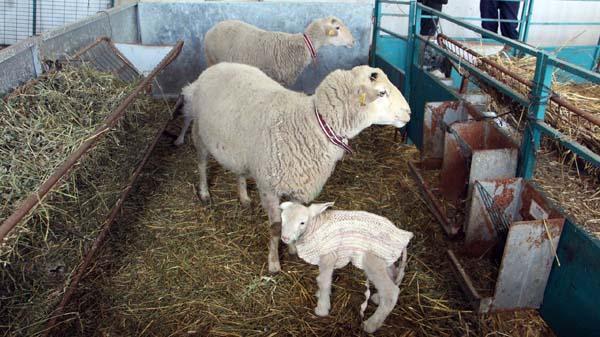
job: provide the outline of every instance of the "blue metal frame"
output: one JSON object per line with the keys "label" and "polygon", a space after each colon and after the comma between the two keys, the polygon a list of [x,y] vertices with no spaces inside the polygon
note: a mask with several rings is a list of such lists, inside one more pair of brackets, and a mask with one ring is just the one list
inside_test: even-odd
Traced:
{"label": "blue metal frame", "polygon": [[[545,136],[557,141],[594,166],[600,167],[600,156],[582,145],[544,123],[546,106],[548,102],[553,70],[558,69],[596,84],[600,84],[600,74],[585,69],[566,62],[544,51],[535,48],[520,41],[512,40],[423,5],[413,0],[409,1],[376,1],[376,25],[373,35],[375,41],[381,32],[403,39],[403,36],[387,29],[380,27],[380,17],[385,14],[381,12],[381,3],[410,4],[409,15],[408,39],[403,88],[404,93],[410,100],[413,83],[412,66],[418,66],[419,60],[418,55],[419,45],[428,41],[419,34],[423,8],[429,12],[431,17],[438,17],[480,34],[484,37],[489,38],[512,47],[519,52],[534,56],[537,60],[534,81],[535,85],[529,97],[525,97],[504,84],[496,80],[476,67],[464,62],[460,64],[482,80],[492,85],[524,106],[528,108],[528,118],[521,147],[521,151],[519,167],[519,176],[529,179],[533,177],[535,168],[536,154],[539,147],[541,137]],[[534,0],[525,0],[526,8],[522,11],[527,23],[531,15],[531,8]],[[459,58],[434,44],[429,44],[430,47],[458,62]],[[526,38],[529,25],[523,28],[523,37]],[[375,62],[374,56],[371,62]]]}
{"label": "blue metal frame", "polygon": [[[408,134],[418,147],[422,146],[423,107],[425,102],[457,99],[454,91],[445,87],[435,78],[419,67],[417,47],[428,40],[418,34],[423,7],[433,16],[446,20],[498,42],[509,45],[521,54],[528,54],[536,57],[535,84],[527,98],[464,60],[461,65],[481,80],[495,87],[528,109],[528,116],[520,152],[519,174],[526,178],[532,178],[536,162],[536,153],[542,136],[556,140],[584,160],[600,167],[600,154],[595,153],[544,122],[553,71],[560,71],[596,84],[600,84],[600,74],[561,60],[554,54],[534,48],[521,42],[527,40],[530,26],[543,23],[531,23],[533,0],[525,1],[519,32],[519,41],[510,40],[458,19],[426,7],[411,0],[410,5],[409,33],[407,37],[377,26],[373,35],[374,39],[381,38],[380,53],[385,51],[386,58],[376,52],[371,63],[393,72],[394,78],[404,76],[393,83],[400,83],[413,111],[413,117],[408,126]],[[597,302],[600,291],[600,240],[583,231],[567,216],[557,252],[558,257],[565,262],[560,267],[554,263],[546,288],[540,314],[558,336],[600,336],[600,313]],[[432,43],[430,47],[460,63],[457,56]],[[394,48],[406,48],[406,54],[391,52],[390,45]],[[596,47],[594,60],[600,58],[600,48]],[[377,22],[385,15],[379,7]],[[380,37],[381,31],[391,36]],[[398,61],[398,54],[404,59]],[[376,5],[385,1],[376,1]]]}

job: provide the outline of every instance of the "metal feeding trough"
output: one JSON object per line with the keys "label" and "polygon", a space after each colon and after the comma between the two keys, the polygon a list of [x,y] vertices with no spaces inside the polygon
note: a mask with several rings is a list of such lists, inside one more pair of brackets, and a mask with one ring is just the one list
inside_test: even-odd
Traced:
{"label": "metal feeding trough", "polygon": [[493,295],[487,297],[481,296],[474,286],[471,278],[467,273],[452,250],[447,251],[461,286],[472,302],[474,309],[481,313],[526,309],[536,309],[540,307],[565,219],[530,183],[520,178],[482,181],[475,181],[465,231],[465,246],[461,253],[473,256],[501,254],[501,262],[494,288]]}
{"label": "metal feeding trough", "polygon": [[[440,103],[428,103],[425,109],[423,139],[423,148],[420,163],[408,163],[412,173],[416,178],[432,212],[449,236],[455,236],[461,231],[464,218],[465,201],[470,195],[473,183],[477,180],[508,178],[514,177],[517,169],[518,147],[493,121],[486,119],[485,114],[467,102],[444,102]],[[424,171],[437,171],[429,173],[438,173],[437,181],[427,181],[423,176]]]}

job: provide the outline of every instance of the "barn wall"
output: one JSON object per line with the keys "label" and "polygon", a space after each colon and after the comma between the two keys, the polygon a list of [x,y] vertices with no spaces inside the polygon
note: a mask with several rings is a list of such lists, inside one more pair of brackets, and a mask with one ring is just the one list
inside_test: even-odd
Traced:
{"label": "barn wall", "polygon": [[339,68],[348,69],[360,64],[367,64],[371,30],[371,4],[358,4],[351,6],[339,3],[324,3],[317,6],[310,3],[268,3],[246,2],[231,3],[217,2],[179,2],[175,3],[143,2],[138,4],[139,10],[141,39],[143,44],[173,44],[180,38],[186,42],[181,54],[159,77],[160,86],[167,94],[174,95],[178,94],[183,86],[195,80],[206,65],[204,58],[203,41],[206,31],[219,21],[230,19],[236,19],[244,21],[264,29],[294,33],[303,32],[305,28],[313,19],[335,14],[349,26],[356,40],[355,46],[351,48],[327,46],[319,49],[319,61],[317,66],[310,65],[300,76],[294,88],[311,94],[324,77],[333,70]]}

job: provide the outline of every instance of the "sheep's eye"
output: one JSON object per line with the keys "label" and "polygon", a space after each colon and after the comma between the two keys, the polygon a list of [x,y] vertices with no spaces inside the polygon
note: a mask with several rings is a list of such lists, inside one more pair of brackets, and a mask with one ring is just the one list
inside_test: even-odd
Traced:
{"label": "sheep's eye", "polygon": [[300,222],[300,225],[303,226],[305,225],[305,222]]}
{"label": "sheep's eye", "polygon": [[338,26],[337,25],[336,30],[340,30],[340,27]]}
{"label": "sheep's eye", "polygon": [[385,90],[381,91],[379,91],[378,95],[379,97],[383,97],[387,95],[387,91]]}

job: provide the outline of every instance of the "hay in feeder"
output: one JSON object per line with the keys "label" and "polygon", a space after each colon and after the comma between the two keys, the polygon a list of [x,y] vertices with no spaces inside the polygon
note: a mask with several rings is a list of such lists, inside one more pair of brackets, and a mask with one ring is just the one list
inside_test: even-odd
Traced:
{"label": "hay in feeder", "polygon": [[[66,177],[64,183],[50,192],[40,205],[11,232],[0,248],[0,335],[21,336],[33,336],[39,333],[60,300],[72,273],[95,238],[102,224],[141,157],[143,150],[161,125],[168,119],[168,108],[166,104],[154,101],[149,97],[140,96],[128,109],[124,116],[74,168]],[[0,221],[4,220],[19,206],[19,202],[35,191],[40,184],[47,179],[66,157],[88,138],[95,136],[93,132],[132,90],[136,83],[124,83],[111,74],[96,71],[89,67],[67,65],[60,71],[51,73],[27,85],[0,103],[0,122],[2,129],[0,140]]]}
{"label": "hay in feeder", "polygon": [[[546,112],[545,121],[550,125],[572,139],[577,141],[596,153],[600,153],[600,126],[596,125],[554,102],[550,100]],[[554,73],[552,91],[562,98],[581,110],[595,116],[600,117],[600,85],[586,83],[560,82],[560,76]],[[503,66],[527,81],[533,81],[536,63],[536,58],[531,56],[520,58],[509,58],[498,55],[494,55],[487,58]],[[494,110],[500,113],[512,112],[513,125],[521,128],[525,118],[524,114],[525,109],[491,90],[486,90],[494,99],[492,103]],[[529,95],[529,87],[505,75],[505,77],[499,78],[526,97]],[[559,150],[561,155],[569,157],[569,163],[573,164],[576,157],[567,149],[557,144],[552,145]],[[591,174],[599,175],[600,171],[588,163],[584,163],[582,168],[587,169]]]}
{"label": "hay in feeder", "polygon": [[[568,149],[556,142],[543,137],[542,149],[535,173],[535,180],[544,190],[552,200],[562,207],[585,229],[594,235],[600,237],[600,170],[589,163],[579,159]],[[546,111],[546,122],[572,139],[577,141],[596,153],[600,153],[600,127],[572,113],[554,102],[550,102]],[[552,91],[578,108],[600,118],[600,85],[563,82],[559,81],[560,76],[554,75]],[[497,55],[488,57],[525,79],[532,81],[536,63],[535,57],[510,58]],[[508,112],[513,125],[522,130],[525,109],[519,105],[486,89],[494,99],[492,103],[493,109],[500,114]],[[529,93],[527,87],[507,77],[503,79],[525,96]]]}
{"label": "hay in feeder", "polygon": [[[171,140],[162,140],[143,172],[137,189],[127,203],[110,240],[80,288],[77,298],[65,318],[64,335],[76,336],[364,336],[360,326],[359,307],[364,298],[364,274],[349,266],[334,273],[331,316],[323,318],[314,316],[317,268],[282,252],[282,272],[272,276],[267,269],[267,247],[269,228],[266,214],[260,207],[255,186],[250,183],[251,208],[241,207],[236,195],[236,177],[212,161],[209,166],[209,180],[212,196],[212,205],[202,205],[196,196],[197,170],[196,155],[192,146],[188,144],[176,149],[170,145]],[[422,201],[417,187],[408,174],[407,161],[419,157],[415,148],[393,142],[393,128],[371,128],[351,143],[358,153],[341,161],[317,201],[336,201],[335,209],[357,209],[369,211],[388,217],[399,226],[417,234],[409,247],[409,261],[398,304],[376,336],[552,336],[550,330],[534,311],[480,316],[472,311],[452,274],[445,250],[452,247]],[[371,303],[366,311],[369,316],[376,307]]]}

